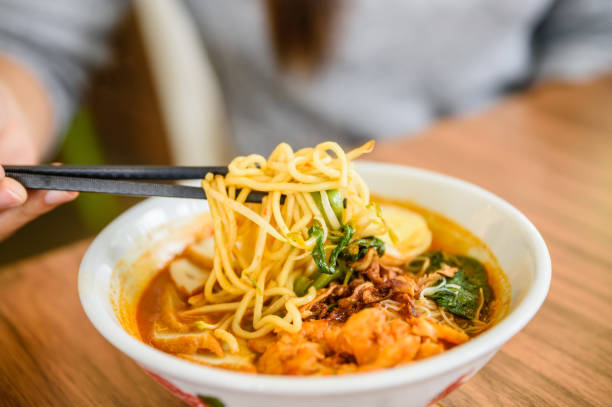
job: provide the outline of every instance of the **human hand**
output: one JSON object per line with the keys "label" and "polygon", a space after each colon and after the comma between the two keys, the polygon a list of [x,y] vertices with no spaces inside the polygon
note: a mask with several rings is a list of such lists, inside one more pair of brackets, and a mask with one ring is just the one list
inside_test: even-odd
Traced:
{"label": "human hand", "polygon": [[28,192],[23,186],[13,179],[5,176],[4,171],[0,165],[0,242],[12,234],[22,226],[37,217],[53,209],[63,203],[69,202],[77,197],[78,192],[58,191],[45,191],[37,190]]}
{"label": "human hand", "polygon": [[[7,71],[6,61],[0,60],[0,164],[33,164],[38,163],[45,147],[41,134],[42,127],[38,115],[40,104],[37,94],[28,88],[27,79],[15,72],[16,67],[12,64]],[[75,199],[78,193],[61,191],[28,191],[15,180],[6,176],[3,169],[0,165],[0,241],[5,239],[26,223],[56,207],[61,204]],[[34,106],[33,111],[28,111],[21,106]]]}

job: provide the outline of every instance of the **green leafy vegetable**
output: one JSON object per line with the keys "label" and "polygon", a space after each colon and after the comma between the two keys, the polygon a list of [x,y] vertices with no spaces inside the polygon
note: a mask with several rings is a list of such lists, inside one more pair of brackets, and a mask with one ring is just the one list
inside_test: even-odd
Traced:
{"label": "green leafy vegetable", "polygon": [[323,288],[327,287],[332,281],[336,281],[341,279],[350,269],[346,263],[342,260],[343,261],[339,261],[335,271],[333,274],[320,274],[314,281],[313,285],[317,290]]}
{"label": "green leafy vegetable", "polygon": [[294,281],[293,289],[296,294],[296,295],[301,296],[300,297],[305,295],[312,284],[313,280],[305,276],[301,276],[296,277]]}
{"label": "green leafy vegetable", "polygon": [[294,282],[294,292],[299,296],[304,296],[312,285],[317,289],[323,288],[333,281],[339,280],[345,276],[350,268],[343,259],[339,259],[344,249],[347,247],[354,232],[350,225],[343,225],[340,230],[342,235],[338,237],[336,246],[332,251],[328,261],[325,257],[325,253],[323,245],[323,237],[324,231],[320,224],[315,223],[308,231],[310,237],[315,237],[316,241],[312,253],[313,259],[319,270],[310,277],[302,276],[298,276]]}
{"label": "green leafy vegetable", "polygon": [[332,251],[328,262],[325,258],[325,253],[323,245],[323,229],[319,224],[315,224],[309,229],[308,233],[310,237],[316,237],[316,242],[312,252],[313,258],[320,272],[326,274],[334,274],[338,257],[342,251],[348,244],[354,232],[352,227],[349,225],[342,225],[341,230],[343,236]]}
{"label": "green leafy vegetable", "polygon": [[439,251],[427,254],[431,260],[427,271],[439,270],[443,264],[460,269],[452,278],[442,277],[436,284],[439,288],[432,293],[426,296],[434,300],[439,306],[456,315],[469,319],[473,319],[480,303],[480,289],[483,293],[485,308],[491,300],[493,296],[492,290],[488,282],[486,270],[482,264],[473,258],[466,256],[456,256]]}
{"label": "green leafy vegetable", "polygon": [[473,258],[466,256],[456,256],[457,261],[459,266],[465,273],[467,277],[471,280],[473,284],[483,288],[484,296],[487,301],[492,298],[492,290],[488,283],[488,279],[486,270],[480,262]]}
{"label": "green leafy vegetable", "polygon": [[354,233],[353,228],[349,225],[343,225],[340,230],[343,234],[342,239],[338,242],[337,246],[333,249],[330,255],[329,264],[331,267],[335,267],[338,257],[341,253],[348,245]]}
{"label": "green leafy vegetable", "polygon": [[[337,189],[331,189],[324,192],[328,195],[327,196],[331,207],[334,214],[339,222],[342,223],[344,210],[344,199],[342,193]],[[328,225],[330,223],[325,210],[324,211],[323,205],[321,199],[321,193],[318,191],[310,193],[321,213],[323,214]]]}
{"label": "green leafy vegetable", "polygon": [[327,262],[325,257],[325,253],[323,245],[323,237],[324,231],[320,224],[316,223],[308,230],[309,237],[316,237],[316,242],[312,252],[312,257],[320,272],[327,274],[334,274],[334,269]]}
{"label": "green leafy vegetable", "polygon": [[327,191],[328,198],[332,209],[338,221],[342,223],[343,219],[344,207],[344,199],[342,193],[337,189],[332,189]]}
{"label": "green leafy vegetable", "polygon": [[364,257],[370,248],[375,248],[379,255],[383,255],[385,251],[385,246],[382,240],[373,236],[358,239],[351,241],[354,231],[350,225],[343,225],[340,230],[329,234],[329,240],[336,244],[327,261],[325,254],[323,237],[324,231],[320,224],[316,223],[308,231],[309,237],[315,237],[316,241],[312,253],[313,259],[319,270],[309,277],[301,276],[297,277],[294,282],[294,292],[299,296],[305,295],[309,288],[313,286],[318,289],[327,287],[332,281],[343,281],[343,284],[348,284],[353,276],[353,270],[348,264],[359,260]]}
{"label": "green leafy vegetable", "polygon": [[459,270],[453,278],[442,277],[441,287],[428,297],[434,300],[441,307],[456,315],[469,319],[473,319],[479,304],[479,289],[468,280],[463,270]]}
{"label": "green leafy vegetable", "polygon": [[438,270],[441,268],[443,263],[444,263],[452,267],[456,266],[456,262],[455,257],[441,251],[434,252],[424,254],[430,258],[430,263],[427,269],[428,272]]}
{"label": "green leafy vegetable", "polygon": [[385,251],[385,246],[384,241],[374,236],[370,236],[359,239],[353,241],[344,249],[340,255],[340,257],[350,263],[357,261],[364,257],[367,252],[370,248],[375,248],[379,256],[384,255]]}

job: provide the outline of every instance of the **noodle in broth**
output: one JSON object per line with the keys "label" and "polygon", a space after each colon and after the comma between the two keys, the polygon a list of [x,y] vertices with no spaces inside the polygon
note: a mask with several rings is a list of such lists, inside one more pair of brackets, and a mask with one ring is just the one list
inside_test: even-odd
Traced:
{"label": "noodle in broth", "polygon": [[[475,259],[461,255],[456,245],[444,244],[439,228],[430,231],[435,214],[389,202],[381,204],[372,201],[367,185],[355,170],[352,161],[373,149],[373,141],[346,153],[336,143],[328,142],[294,152],[288,144],[280,144],[267,159],[259,155],[238,157],[232,161],[225,176],[208,174],[202,182],[209,204],[213,234],[172,261],[153,281],[142,297],[138,310],[143,340],[163,350],[200,363],[232,369],[275,374],[339,374],[388,367],[437,354],[466,341],[492,324],[501,307],[499,285],[489,277],[502,274],[500,269],[493,272]],[[364,331],[376,340],[373,349],[360,349],[357,339]],[[246,203],[250,191],[268,192],[260,204]],[[207,261],[192,253],[209,249]],[[445,229],[461,230],[449,223]]]}

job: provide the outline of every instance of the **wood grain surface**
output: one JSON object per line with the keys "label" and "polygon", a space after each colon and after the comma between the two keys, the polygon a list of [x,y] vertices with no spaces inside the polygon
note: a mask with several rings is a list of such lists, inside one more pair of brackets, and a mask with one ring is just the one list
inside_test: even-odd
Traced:
{"label": "wood grain surface", "polygon": [[[612,285],[612,78],[605,78],[595,82],[579,85],[547,84],[506,101],[488,111],[467,118],[443,121],[417,138],[404,138],[378,146],[373,159],[423,167],[458,177],[479,185],[501,196],[528,216],[544,236],[552,255],[553,275],[550,293],[541,310],[527,327],[507,343],[482,371],[439,404],[446,406],[496,406],[503,405],[604,406],[612,404],[612,309],[610,289]],[[149,378],[137,365],[117,351],[98,334],[87,320],[78,301],[76,285],[78,264],[88,242],[82,242],[0,269],[0,406],[182,406],[180,402]]]}

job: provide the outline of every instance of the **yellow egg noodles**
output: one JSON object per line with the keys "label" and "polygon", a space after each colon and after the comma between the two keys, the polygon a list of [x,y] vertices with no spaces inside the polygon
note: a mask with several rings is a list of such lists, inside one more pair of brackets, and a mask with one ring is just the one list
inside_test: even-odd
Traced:
{"label": "yellow egg noodles", "polygon": [[[236,348],[236,337],[246,339],[262,337],[274,329],[295,333],[301,330],[302,320],[298,308],[314,299],[317,290],[311,286],[301,298],[294,291],[294,280],[299,276],[310,276],[317,268],[311,254],[317,238],[307,232],[314,223],[323,229],[323,241],[343,225],[351,225],[355,237],[384,234],[386,230],[384,223],[370,203],[370,194],[367,186],[354,169],[353,160],[373,149],[375,142],[371,141],[347,153],[336,142],[324,142],[313,148],[305,148],[294,152],[287,143],[280,144],[267,159],[260,155],[251,155],[234,158],[226,176],[208,174],[201,184],[206,193],[213,221],[215,248],[212,271],[204,286],[202,305],[184,312],[188,316],[221,316],[214,332],[215,336],[226,343],[230,349]],[[251,191],[268,192],[261,204],[244,202]],[[328,191],[334,191],[342,200],[343,211],[337,211],[337,202],[331,202]],[[326,247],[327,254],[332,248]]]}

